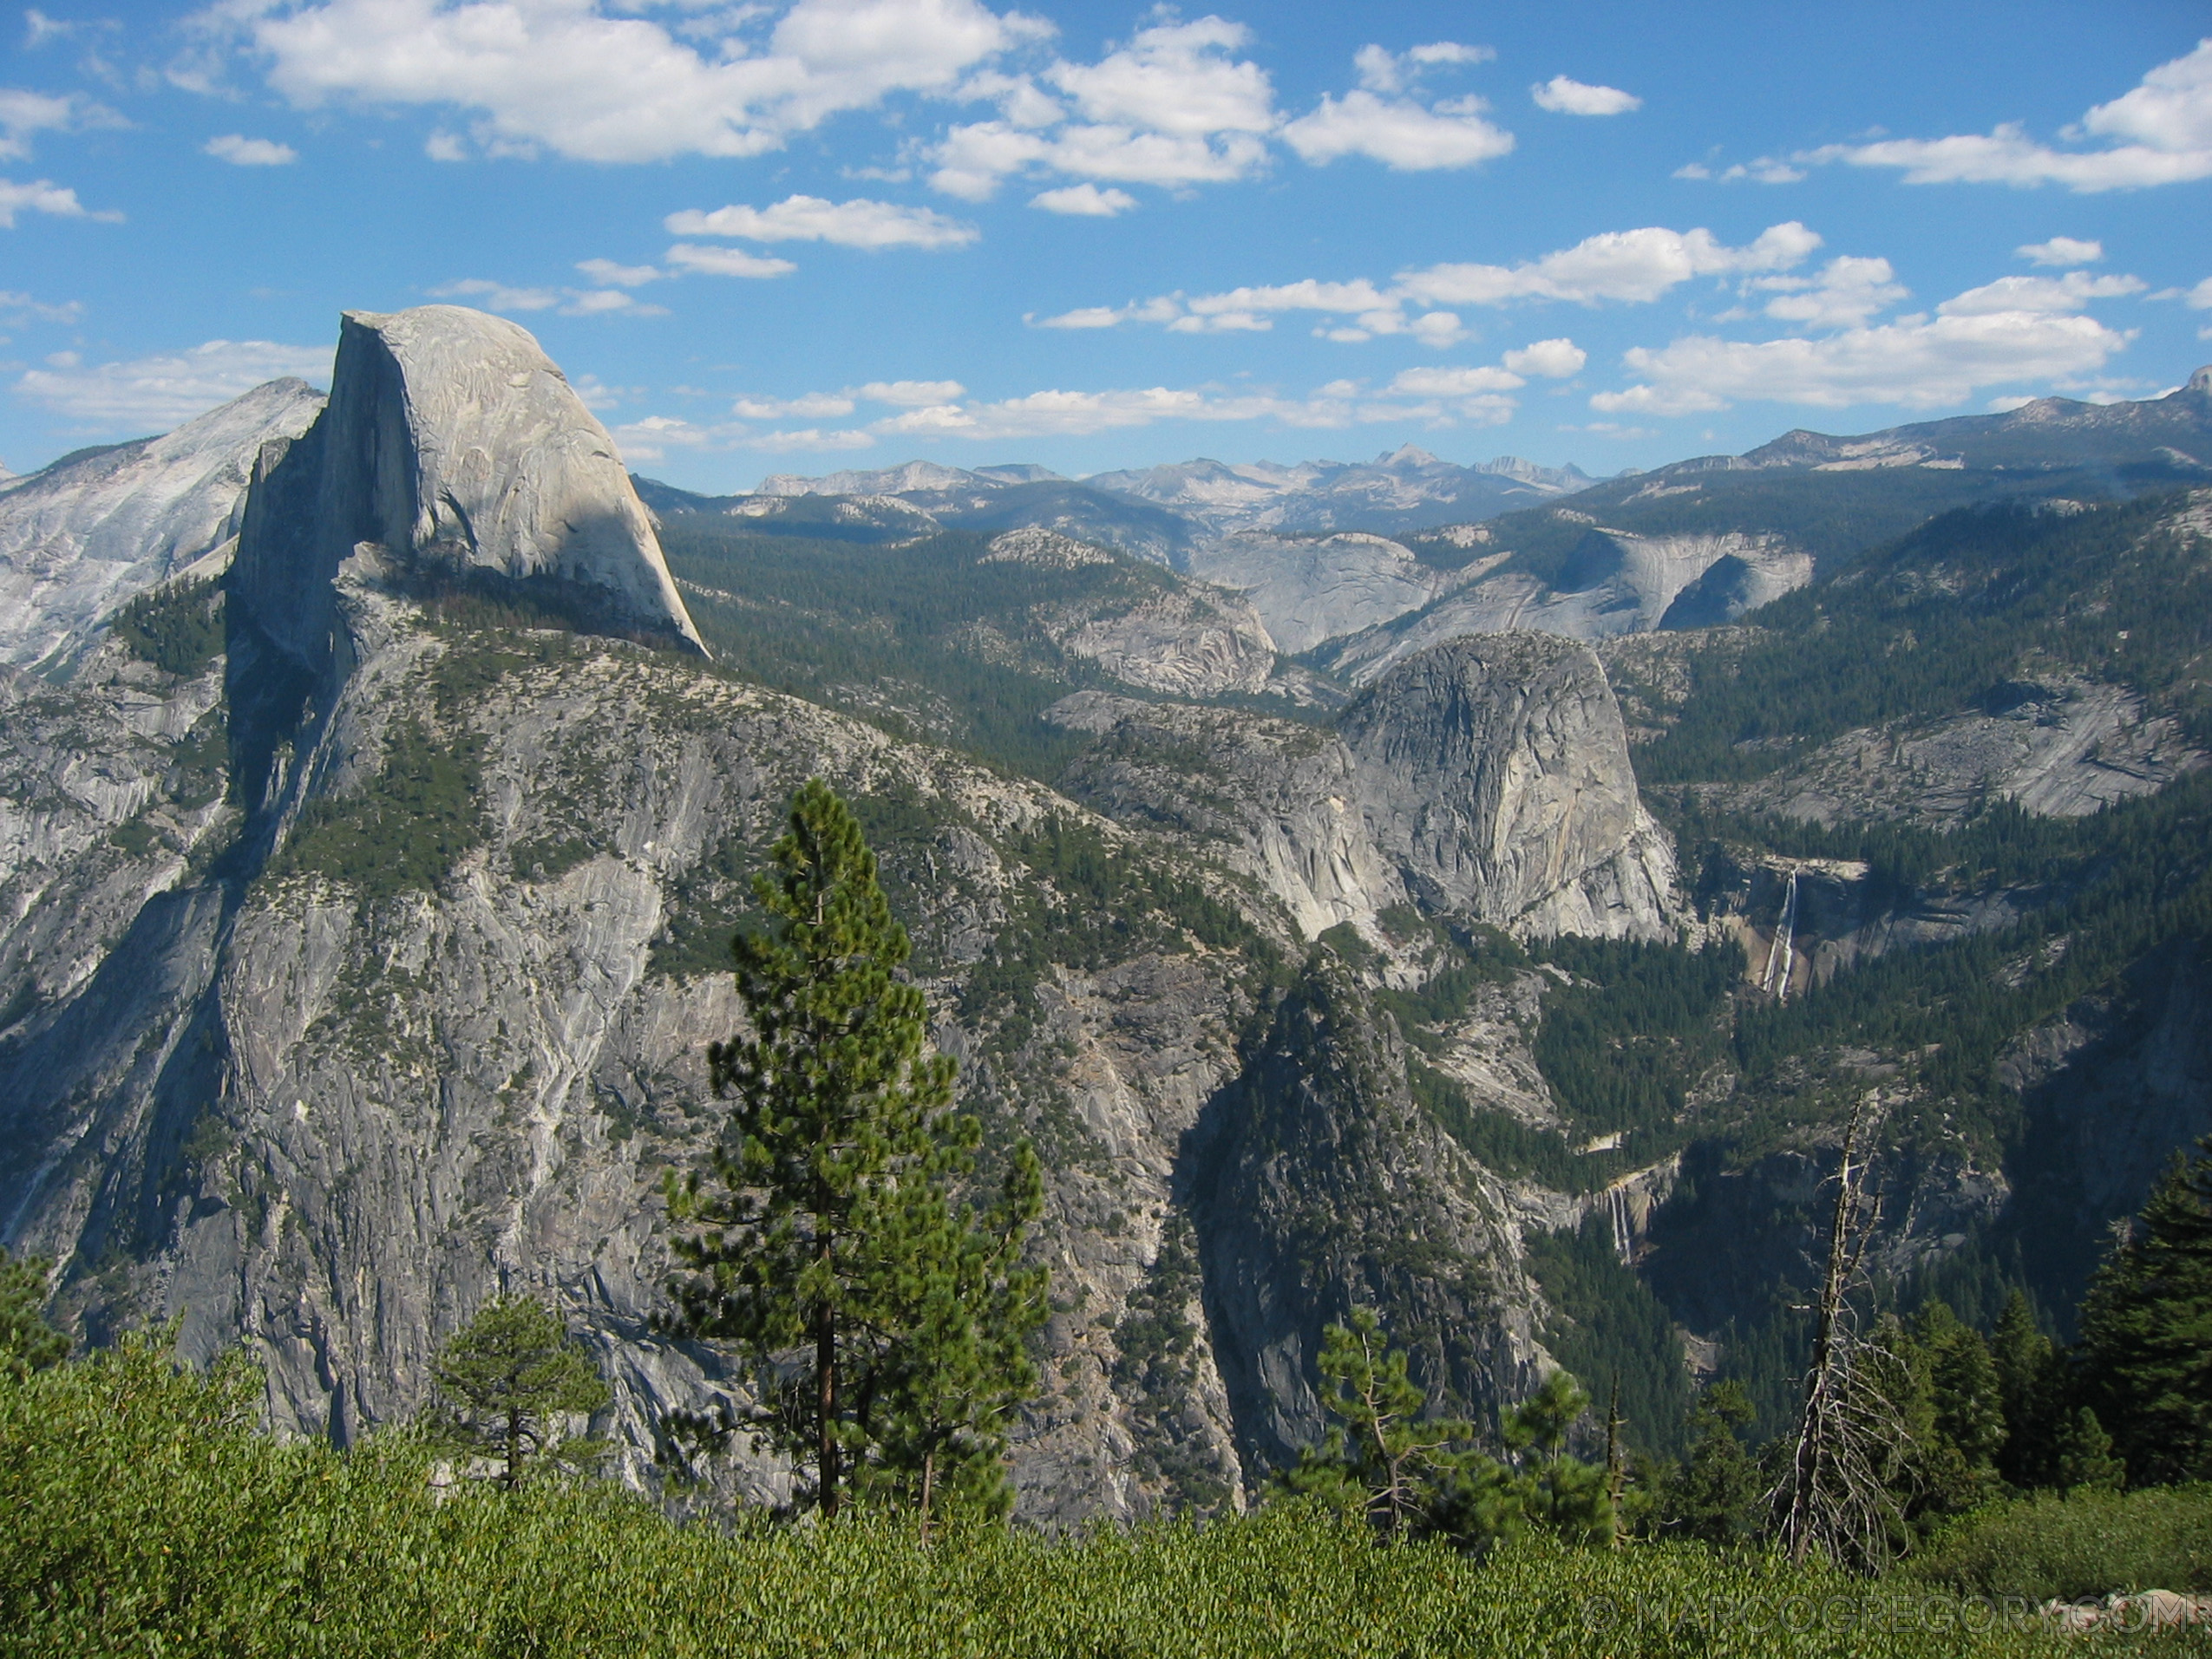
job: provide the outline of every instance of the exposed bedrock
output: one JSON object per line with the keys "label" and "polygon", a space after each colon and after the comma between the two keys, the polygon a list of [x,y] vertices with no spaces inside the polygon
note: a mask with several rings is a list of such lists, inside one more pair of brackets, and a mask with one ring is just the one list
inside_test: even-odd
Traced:
{"label": "exposed bedrock", "polygon": [[1279,1013],[1247,1073],[1214,1101],[1194,1138],[1194,1204],[1205,1257],[1208,1313],[1247,1470],[1283,1466],[1323,1434],[1316,1362],[1322,1326],[1360,1306],[1376,1307],[1437,1409],[1484,1415],[1524,1392],[1549,1359],[1535,1336],[1542,1303],[1520,1259],[1518,1227],[1508,1194],[1411,1099],[1399,1033],[1342,961],[1324,949]]}
{"label": "exposed bedrock", "polygon": [[1101,739],[1063,782],[1091,806],[1122,820],[1170,826],[1235,845],[1234,861],[1284,903],[1309,937],[1342,921],[1361,922],[1408,899],[1532,936],[1664,937],[1675,927],[1674,859],[1668,837],[1640,807],[1619,708],[1591,649],[1558,636],[1516,634],[1459,639],[1404,663],[1345,709],[1337,731],[1227,709],[1162,706],[1085,691],[1056,703],[1047,718]]}
{"label": "exposed bedrock", "polygon": [[436,305],[389,314],[344,314],[328,408],[300,440],[264,446],[247,504],[232,591],[252,623],[295,660],[319,669],[330,651],[331,584],[340,564],[364,544],[399,578],[445,585],[527,585],[527,596],[604,630],[675,637],[704,650],[664,561],[656,535],[609,436],[531,336],[514,323],[464,308]]}
{"label": "exposed bedrock", "polygon": [[1542,935],[1565,931],[1612,936],[1658,934],[1668,926],[1673,864],[1667,839],[1640,807],[1619,708],[1596,656],[1585,643],[1548,634],[1502,634],[1457,640],[1404,663],[1345,709],[1339,728],[1358,767],[1363,809],[1375,843],[1425,905]]}

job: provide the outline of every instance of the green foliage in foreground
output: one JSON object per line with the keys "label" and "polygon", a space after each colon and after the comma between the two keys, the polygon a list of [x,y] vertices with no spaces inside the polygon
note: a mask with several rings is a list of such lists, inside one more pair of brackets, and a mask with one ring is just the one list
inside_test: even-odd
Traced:
{"label": "green foliage in foreground", "polygon": [[43,1313],[47,1298],[49,1263],[37,1257],[15,1258],[0,1250],[0,1373],[22,1375],[55,1365],[67,1356],[71,1344],[69,1336],[49,1323]]}
{"label": "green foliage in foreground", "polygon": [[2047,1492],[1988,1506],[1956,1522],[1904,1568],[1917,1581],[1949,1585],[1967,1594],[2074,1599],[2124,1590],[2164,1589],[2182,1592],[2212,1590],[2212,1485],[2143,1489],[2124,1494],[2084,1489],[2063,1497]]}
{"label": "green foliage in foreground", "polygon": [[[428,1488],[426,1448],[401,1438],[342,1455],[318,1441],[282,1447],[252,1431],[256,1379],[236,1363],[207,1378],[180,1374],[144,1341],[0,1386],[0,1481],[11,1523],[0,1535],[0,1653],[298,1656],[342,1654],[851,1656],[855,1659],[1188,1656],[1718,1655],[1956,1656],[2079,1652],[2079,1643],[2019,1627],[1970,1635],[1918,1611],[1869,1629],[1868,1611],[1896,1606],[1886,1590],[1676,1545],[1571,1552],[1537,1541],[1502,1548],[1480,1564],[1438,1543],[1376,1546],[1371,1531],[1297,1506],[1212,1526],[1100,1531],[1066,1543],[993,1527],[919,1544],[908,1520],[854,1512],[833,1525],[681,1527],[639,1499],[605,1485],[467,1486],[439,1498]],[[2161,1652],[2200,1651],[2181,1637]]]}

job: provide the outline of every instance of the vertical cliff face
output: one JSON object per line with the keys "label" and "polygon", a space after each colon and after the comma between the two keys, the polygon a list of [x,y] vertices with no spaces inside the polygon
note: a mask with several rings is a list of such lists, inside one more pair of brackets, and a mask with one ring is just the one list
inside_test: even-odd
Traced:
{"label": "vertical cliff face", "polygon": [[303,381],[285,378],[255,389],[158,438],[122,444],[69,458],[26,478],[0,480],[0,662],[20,667],[73,658],[91,641],[110,611],[138,592],[199,565],[218,571],[237,534],[257,455],[266,443],[295,438],[312,423],[322,408],[322,395]]}
{"label": "vertical cliff face", "polygon": [[1546,1356],[1535,1335],[1541,1304],[1520,1262],[1518,1231],[1506,1193],[1411,1098],[1399,1032],[1339,958],[1323,950],[1285,1003],[1248,1070],[1213,1107],[1195,1174],[1210,1307],[1244,1457],[1257,1468],[1283,1466],[1326,1427],[1315,1390],[1320,1329],[1358,1306],[1377,1307],[1437,1408],[1487,1414],[1498,1401],[1517,1397]]}
{"label": "vertical cliff face", "polygon": [[1348,706],[1339,722],[1345,742],[1358,763],[1364,807],[1373,839],[1425,905],[1535,933],[1659,934],[1671,905],[1672,857],[1666,840],[1641,808],[1619,709],[1598,659],[1585,643],[1548,634],[1502,634],[1460,639],[1406,661]]}
{"label": "vertical cliff face", "polygon": [[328,408],[300,441],[264,447],[246,513],[232,590],[248,618],[291,657],[319,668],[329,649],[331,581],[340,564],[365,543],[394,574],[414,581],[465,585],[530,584],[534,599],[582,613],[597,626],[667,637],[704,649],[666,568],[655,533],[608,434],[527,332],[508,322],[457,306],[427,306],[389,315],[349,313],[344,317]]}

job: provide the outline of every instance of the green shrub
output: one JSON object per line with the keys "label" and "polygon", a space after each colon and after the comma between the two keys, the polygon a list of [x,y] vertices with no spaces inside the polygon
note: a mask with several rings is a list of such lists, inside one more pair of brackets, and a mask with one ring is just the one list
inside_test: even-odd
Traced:
{"label": "green shrub", "polygon": [[[1770,1558],[1718,1556],[1692,1545],[1568,1551],[1537,1542],[1505,1547],[1479,1564],[1440,1545],[1374,1545],[1368,1531],[1293,1504],[1213,1525],[1093,1530],[1069,1541],[990,1527],[920,1545],[907,1522],[858,1512],[828,1528],[739,1519],[730,1531],[682,1525],[611,1484],[431,1491],[429,1453],[403,1434],[341,1455],[318,1441],[282,1447],[251,1428],[260,1390],[249,1368],[232,1362],[208,1378],[176,1371],[153,1342],[141,1341],[0,1386],[0,1482],[10,1522],[0,1533],[0,1652],[10,1655],[705,1655],[999,1659],[1580,1654],[1967,1656],[2078,1650],[2030,1628],[1977,1636],[1912,1616],[1878,1628],[1849,1610],[1894,1604],[1888,1590],[1790,1570]],[[1777,1609],[1811,1613],[1833,1596],[1847,1608],[1802,1631],[1774,1628]]]}
{"label": "green shrub", "polygon": [[2075,1599],[2117,1591],[2158,1588],[2178,1591],[2212,1591],[2212,1485],[2145,1488],[2123,1494],[2080,1489],[2063,1498],[2047,1492],[1993,1506],[1960,1519],[1902,1570],[1916,1579],[1990,1596]]}

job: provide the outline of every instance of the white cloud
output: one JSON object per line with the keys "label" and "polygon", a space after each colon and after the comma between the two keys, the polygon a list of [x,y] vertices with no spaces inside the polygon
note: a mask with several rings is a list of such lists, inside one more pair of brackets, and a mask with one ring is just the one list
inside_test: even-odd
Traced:
{"label": "white cloud", "polygon": [[1733,164],[1718,173],[1702,163],[1688,163],[1674,170],[1672,178],[1693,180],[1718,180],[1724,182],[1739,182],[1746,180],[1773,185],[1796,183],[1807,177],[1803,169],[1770,157],[1763,157],[1748,163]]}
{"label": "white cloud", "polygon": [[1844,256],[1831,259],[1814,278],[1770,277],[1754,278],[1749,286],[1777,293],[1764,308],[1767,316],[1810,328],[1826,330],[1858,325],[1908,296],[1909,291],[1894,280],[1894,271],[1886,258]]}
{"label": "white cloud", "polygon": [[472,278],[454,281],[428,291],[433,298],[468,299],[487,310],[506,312],[529,312],[553,309],[560,304],[560,295],[553,289],[517,287],[485,279]]}
{"label": "white cloud", "polygon": [[978,239],[977,229],[933,211],[859,198],[841,203],[796,193],[764,209],[734,204],[709,212],[688,209],[670,214],[664,222],[670,233],[679,236],[721,236],[755,241],[808,240],[871,250],[902,246],[936,249],[961,246]]}
{"label": "white cloud", "polygon": [[1111,218],[1137,206],[1136,199],[1117,188],[1101,190],[1095,184],[1086,183],[1041,192],[1031,199],[1030,206],[1061,215]]}
{"label": "white cloud", "polygon": [[731,414],[748,420],[777,420],[793,417],[806,419],[844,416],[852,413],[855,406],[851,397],[824,394],[808,394],[791,400],[741,396],[732,403]]}
{"label": "white cloud", "polygon": [[1960,134],[1932,140],[1887,140],[1859,145],[1830,145],[1806,153],[1801,160],[1901,169],[1907,183],[1999,183],[2025,187],[2051,182],[2082,193],[2147,187],[2212,177],[2212,39],[2205,39],[2191,53],[2154,68],[2128,94],[2086,112],[2078,134],[2120,140],[2102,149],[2057,149],[2031,139],[2019,123],[2001,123],[1987,134]]}
{"label": "white cloud", "polygon": [[1502,304],[1519,300],[1567,301],[1592,305],[1606,301],[1648,304],[1692,278],[1789,270],[1821,245],[1821,238],[1795,220],[1770,227],[1748,245],[1728,248],[1702,227],[1685,233],[1655,226],[1595,235],[1574,246],[1515,266],[1450,263],[1399,274],[1397,290],[1410,297],[1442,304]]}
{"label": "white cloud", "polygon": [[1225,56],[1248,42],[1249,32],[1242,26],[1210,15],[1190,23],[1163,23],[1138,31],[1129,46],[1090,65],[1057,62],[1044,77],[1070,98],[1083,118],[1092,123],[1201,138],[1228,133],[1266,134],[1276,125],[1268,75],[1255,63]]}
{"label": "white cloud", "polygon": [[678,243],[671,247],[664,257],[667,264],[680,270],[719,276],[750,278],[771,278],[793,273],[798,268],[794,263],[781,258],[758,256],[739,250]]}
{"label": "white cloud", "polygon": [[[1348,343],[1404,334],[1438,349],[1466,337],[1462,319],[1444,306],[1455,304],[1502,305],[1519,301],[1648,303],[1691,278],[1783,271],[1796,266],[1822,242],[1799,222],[1773,225],[1744,247],[1726,247],[1704,228],[1683,232],[1656,227],[1604,234],[1518,266],[1448,264],[1402,272],[1386,287],[1365,278],[1340,282],[1306,279],[1286,284],[1249,286],[1190,298],[1178,292],[1120,307],[1085,307],[1031,322],[1036,327],[1105,329],[1127,322],[1152,323],[1181,333],[1263,331],[1279,313],[1304,310],[1349,319],[1313,330],[1319,336]],[[1842,261],[1836,263],[1854,271],[1870,262]]]}
{"label": "white cloud", "polygon": [[33,137],[41,131],[68,131],[128,126],[125,119],[114,110],[75,94],[56,95],[23,89],[0,88],[0,160],[23,160],[30,156]]}
{"label": "white cloud", "polygon": [[612,288],[588,290],[515,286],[486,279],[472,278],[451,282],[429,291],[432,297],[465,300],[491,311],[526,313],[557,310],[560,315],[577,317],[623,313],[640,317],[667,315],[663,307],[640,304],[633,295]]}
{"label": "white cloud", "polygon": [[1939,313],[1945,316],[1967,316],[2012,312],[2054,313],[2077,311],[2092,299],[2122,297],[2143,291],[2146,284],[2137,277],[2124,275],[2091,276],[2078,270],[2060,278],[2011,276],[1966,291],[1938,305]]}
{"label": "white cloud", "polygon": [[272,140],[235,134],[227,134],[211,138],[203,147],[206,153],[239,167],[267,167],[288,165],[298,160],[298,152],[288,146]]}
{"label": "white cloud", "polygon": [[1000,119],[955,126],[931,152],[933,187],[969,200],[987,199],[1009,176],[1025,172],[1056,173],[1083,180],[1178,186],[1241,179],[1266,163],[1265,136],[1277,127],[1271,82],[1259,64],[1231,56],[1249,38],[1244,27],[1210,15],[1191,22],[1164,21],[1138,30],[1127,44],[1089,65],[1057,59],[1041,75],[1066,102],[1041,92],[1027,77],[985,76],[972,82],[975,95],[999,102]]}
{"label": "white cloud", "polygon": [[1556,379],[1567,378],[1581,371],[1587,362],[1587,353],[1568,338],[1561,337],[1535,342],[1522,349],[1506,351],[1502,359],[1505,367],[1515,373]]}
{"label": "white cloud", "polygon": [[2025,245],[2015,250],[2017,255],[2039,265],[2052,267],[2065,267],[2100,262],[2104,257],[2104,251],[2100,241],[2056,236],[2043,243]]}
{"label": "white cloud", "polygon": [[115,212],[90,212],[80,202],[74,189],[56,186],[43,179],[23,186],[0,178],[0,228],[13,228],[17,212],[36,212],[58,217],[91,219],[113,222],[121,220],[123,215]]}
{"label": "white cloud", "polygon": [[1607,116],[1632,112],[1641,108],[1641,98],[1612,87],[1583,83],[1561,75],[1531,88],[1532,100],[1541,108],[1550,112],[1587,116]]}
{"label": "white cloud", "polygon": [[1381,93],[1399,93],[1429,68],[1469,66],[1494,60],[1494,49],[1451,42],[1438,42],[1414,47],[1402,55],[1394,55],[1378,44],[1364,45],[1355,55],[1354,61],[1361,87]]}
{"label": "white cloud", "polygon": [[1594,395],[1590,405],[1603,414],[1674,415],[1720,408],[1735,401],[1776,402],[1833,408],[1881,402],[1917,409],[1957,405],[1986,387],[2093,375],[2131,338],[2084,316],[2019,310],[1914,317],[1816,339],[1789,338],[1750,343],[1691,335],[1658,349],[1634,347],[1623,360],[1643,383]]}
{"label": "white cloud", "polygon": [[664,274],[653,265],[625,265],[607,259],[597,258],[578,262],[575,268],[590,277],[594,282],[605,286],[633,287],[645,284],[659,278]]}
{"label": "white cloud", "polygon": [[16,393],[101,431],[164,431],[270,380],[293,375],[327,386],[331,363],[331,348],[292,346],[267,342],[215,340],[180,352],[85,368],[71,362],[25,372],[16,383]]}
{"label": "white cloud", "polygon": [[212,5],[192,22],[218,48],[235,47],[265,66],[270,86],[298,108],[342,103],[442,106],[476,113],[470,136],[485,154],[553,153],[591,161],[638,162],[690,155],[740,157],[761,154],[841,112],[873,108],[896,92],[949,95],[967,72],[1020,42],[1043,37],[1050,26],[1017,13],[995,14],[973,0],[800,0],[768,23],[766,8],[691,9],[673,26],[593,0],[333,0],[285,8],[251,0]]}
{"label": "white cloud", "polygon": [[1363,89],[1347,92],[1340,101],[1325,93],[1316,110],[1283,127],[1282,138],[1307,162],[1319,166],[1347,155],[1363,155],[1405,171],[1465,167],[1511,152],[1515,142],[1512,134],[1483,118],[1481,99],[1456,99],[1428,108],[1405,98],[1386,98]]}
{"label": "white cloud", "polygon": [[1502,368],[1477,367],[1474,368],[1418,368],[1404,370],[1392,378],[1386,389],[1390,393],[1420,397],[1463,397],[1477,394],[1519,389],[1527,383],[1521,376]]}
{"label": "white cloud", "polygon": [[2196,284],[2185,294],[2183,302],[2192,309],[2212,309],[2212,278],[2208,278]]}
{"label": "white cloud", "polygon": [[858,396],[897,407],[926,407],[947,403],[963,395],[966,389],[956,380],[928,381],[903,380],[893,382],[869,382],[856,389]]}
{"label": "white cloud", "polygon": [[29,321],[63,325],[77,322],[83,313],[82,302],[70,301],[57,305],[41,302],[29,293],[0,290],[0,323],[16,327]]}

